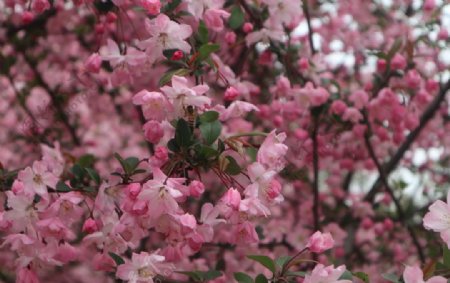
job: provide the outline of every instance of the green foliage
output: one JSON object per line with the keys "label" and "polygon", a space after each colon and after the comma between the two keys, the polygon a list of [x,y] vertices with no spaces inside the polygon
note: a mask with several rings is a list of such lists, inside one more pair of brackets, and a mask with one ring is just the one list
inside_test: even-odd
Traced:
{"label": "green foliage", "polygon": [[232,9],[231,12],[231,16],[229,17],[228,24],[230,28],[235,30],[238,29],[244,24],[245,20],[245,15],[239,5],[235,5]]}
{"label": "green foliage", "polygon": [[183,271],[177,272],[177,273],[183,274],[187,276],[192,280],[195,282],[207,282],[211,280],[213,280],[221,276],[222,276],[222,272],[221,272],[217,270],[210,270],[206,271]]}
{"label": "green foliage", "polygon": [[234,272],[234,277],[237,282],[242,283],[254,283],[253,279],[248,275],[244,273],[240,272],[236,272],[235,274]]}
{"label": "green foliage", "polygon": [[120,265],[125,263],[125,261],[118,255],[112,252],[107,253],[109,254],[111,258],[115,261],[116,265]]}
{"label": "green foliage", "polygon": [[253,260],[259,263],[274,273],[275,273],[276,269],[275,263],[270,257],[262,255],[249,255],[248,258]]}

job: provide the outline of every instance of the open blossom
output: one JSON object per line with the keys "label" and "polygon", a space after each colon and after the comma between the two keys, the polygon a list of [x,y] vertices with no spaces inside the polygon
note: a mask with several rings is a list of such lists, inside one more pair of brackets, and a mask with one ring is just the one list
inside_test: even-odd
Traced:
{"label": "open blossom", "polygon": [[115,67],[122,64],[126,63],[131,66],[133,66],[144,63],[146,60],[146,54],[132,47],[127,47],[127,53],[125,54],[122,53],[118,45],[114,40],[108,39],[107,41],[107,45],[101,47],[99,53],[104,61],[109,61],[112,67]]}
{"label": "open blossom", "polygon": [[169,178],[158,168],[153,168],[153,179],[148,181],[144,184],[142,189],[137,199],[148,201],[149,205],[149,215],[154,218],[157,218],[163,214],[168,214],[175,213],[178,208],[178,202],[175,200],[183,195],[179,189],[179,188],[183,187],[184,178]]}
{"label": "open blossom", "polygon": [[288,148],[283,142],[285,141],[286,137],[285,133],[276,134],[274,130],[267,136],[260,148],[257,155],[257,161],[259,162],[268,168],[277,171],[277,172],[282,170],[284,166],[285,162],[284,157],[286,155]]}
{"label": "open blossom", "polygon": [[45,163],[40,161],[34,162],[32,167],[28,167],[19,173],[19,178],[24,184],[25,191],[33,194],[35,193],[43,197],[48,196],[47,186],[48,186],[54,189],[58,181],[58,179],[53,173],[49,172]]}
{"label": "open blossom", "polygon": [[432,231],[439,232],[442,239],[447,245],[450,249],[450,190],[447,195],[447,203],[440,200],[438,200],[431,205],[428,212],[424,217],[423,222],[425,228]]}
{"label": "open blossom", "polygon": [[163,94],[159,92],[150,92],[146,90],[143,90],[134,95],[133,100],[133,104],[142,106],[142,110],[145,118],[151,120],[161,121],[165,119],[168,110],[169,104],[167,100]]}
{"label": "open blossom", "polygon": [[441,276],[434,276],[425,281],[423,278],[423,271],[417,266],[406,266],[406,267],[403,274],[403,278],[405,283],[446,283],[447,279]]}
{"label": "open blossom", "polygon": [[211,99],[204,95],[210,88],[206,85],[199,85],[189,88],[187,78],[178,76],[172,76],[172,86],[165,86],[160,89],[170,100],[174,106],[176,115],[181,116],[185,116],[185,110],[187,106],[193,106],[201,108],[211,103]]}
{"label": "open blossom", "polygon": [[317,264],[314,268],[311,273],[306,275],[303,283],[352,283],[352,280],[338,280],[346,270],[346,266],[342,265],[336,268],[332,265],[326,267],[322,264]]}
{"label": "open blossom", "polygon": [[164,14],[160,14],[154,19],[150,20],[146,20],[145,25],[147,31],[151,37],[140,42],[139,46],[147,50],[151,63],[163,57],[163,51],[167,49],[177,49],[189,54],[191,47],[185,40],[192,34],[192,30],[190,26],[185,24],[179,24],[170,20],[170,18]]}
{"label": "open blossom", "polygon": [[133,283],[141,283],[146,282],[151,283],[155,282],[153,279],[156,275],[161,274],[168,276],[168,272],[171,272],[173,269],[170,264],[164,263],[166,257],[156,254],[150,254],[146,252],[142,252],[138,254],[133,252],[131,260],[123,264],[118,266],[116,273],[117,277],[128,282]]}
{"label": "open blossom", "polygon": [[322,233],[319,231],[317,231],[309,238],[307,246],[311,252],[317,253],[321,253],[329,249],[333,248],[334,244],[334,240],[331,235],[330,233]]}

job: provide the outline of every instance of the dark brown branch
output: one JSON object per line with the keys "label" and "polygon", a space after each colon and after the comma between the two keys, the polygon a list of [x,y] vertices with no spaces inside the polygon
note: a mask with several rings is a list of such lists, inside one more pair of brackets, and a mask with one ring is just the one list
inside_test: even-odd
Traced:
{"label": "dark brown branch", "polygon": [[308,0],[302,0],[303,4],[303,11],[305,15],[307,23],[308,29],[308,36],[310,48],[310,50],[313,55],[317,52],[314,46],[313,37],[313,30],[311,24],[311,19],[309,7]]}
{"label": "dark brown branch", "polygon": [[405,216],[405,213],[399,201],[395,195],[393,190],[389,184],[388,177],[380,163],[377,158],[373,147],[370,141],[371,130],[370,123],[368,117],[367,112],[364,112],[365,121],[368,127],[364,136],[364,140],[368,151],[371,158],[375,164],[379,174],[379,178],[393,201],[397,211],[399,221],[405,225],[411,238],[414,245],[416,247],[417,253],[422,264],[425,263],[425,257],[423,251],[421,247],[414,229],[406,222],[407,220]]}
{"label": "dark brown branch", "polygon": [[[447,92],[450,88],[450,80],[448,80],[446,84],[442,86],[438,94],[432,102],[428,106],[421,116],[419,125],[412,131],[409,134],[393,156],[386,164],[383,169],[384,173],[387,175],[394,170],[403,157],[406,152],[417,138],[421,132],[430,120],[434,117],[435,113],[438,109],[444,99]],[[366,201],[372,202],[375,196],[381,188],[382,182],[380,175],[364,199]]]}
{"label": "dark brown branch", "polygon": [[320,230],[319,211],[319,165],[318,142],[318,138],[319,120],[320,112],[316,113],[313,108],[312,113],[314,119],[313,124],[312,136],[313,144],[313,171],[314,175],[313,184],[313,193],[314,199],[313,206],[314,230],[316,231]]}

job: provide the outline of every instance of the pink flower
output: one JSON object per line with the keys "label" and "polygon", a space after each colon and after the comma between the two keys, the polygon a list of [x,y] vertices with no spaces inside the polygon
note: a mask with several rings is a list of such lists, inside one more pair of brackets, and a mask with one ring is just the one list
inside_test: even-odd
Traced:
{"label": "pink flower", "polygon": [[334,240],[331,235],[330,233],[323,233],[319,231],[317,231],[309,238],[307,246],[311,252],[317,253],[321,253],[329,249],[333,248],[334,244]]}
{"label": "pink flower", "polygon": [[351,107],[346,109],[342,116],[342,118],[344,121],[348,121],[354,123],[354,124],[360,122],[363,118],[362,114],[361,113],[358,109]]}
{"label": "pink flower", "polygon": [[152,283],[154,282],[153,278],[158,274],[162,274],[167,277],[171,271],[172,273],[173,267],[169,264],[164,263],[166,257],[156,254],[150,254],[146,252],[142,252],[138,254],[133,252],[132,259],[124,264],[118,266],[117,269],[116,276],[121,279],[127,281],[131,283],[135,283],[146,282]]}
{"label": "pink flower", "polygon": [[144,63],[148,57],[144,53],[132,47],[127,47],[127,53],[123,55],[116,42],[110,39],[107,40],[107,45],[100,48],[99,53],[104,61],[109,61],[112,67],[115,67],[119,65],[126,64],[133,66]]}
{"label": "pink flower", "polygon": [[259,111],[258,107],[257,107],[253,104],[247,102],[241,101],[235,101],[231,103],[231,104],[227,109],[221,112],[220,119],[223,120],[228,120],[228,119],[241,117],[245,114],[252,111]]}
{"label": "pink flower", "polygon": [[306,275],[303,283],[319,283],[317,282],[324,283],[353,283],[349,280],[338,280],[346,270],[346,266],[342,265],[336,268],[332,265],[326,267],[322,264],[317,264],[314,268],[311,273]]}
{"label": "pink flower", "polygon": [[312,106],[315,107],[319,106],[327,102],[328,99],[330,95],[328,91],[325,89],[321,87],[315,88],[313,84],[311,82],[307,82],[305,86],[297,91],[298,95],[297,99],[300,104],[304,107]]}
{"label": "pink flower", "polygon": [[46,10],[50,8],[50,2],[49,4],[48,0],[33,0],[32,3],[32,10],[37,13],[41,13]]}
{"label": "pink flower", "polygon": [[205,22],[206,26],[215,31],[218,32],[222,31],[224,27],[223,20],[223,19],[227,19],[230,15],[230,13],[220,9],[208,9],[204,14],[203,18]]}
{"label": "pink flower", "polygon": [[269,169],[276,171],[280,171],[284,168],[285,162],[284,156],[286,155],[288,148],[283,142],[285,141],[286,137],[285,133],[276,134],[274,129],[266,138],[260,147],[257,154],[257,161],[265,166]]}
{"label": "pink flower", "polygon": [[146,119],[157,120],[155,121],[160,121],[165,120],[168,109],[169,104],[167,100],[162,93],[158,92],[150,92],[146,90],[143,90],[134,95],[133,100],[133,104],[142,106],[142,110],[144,115]]}
{"label": "pink flower", "polygon": [[38,283],[40,282],[37,275],[34,270],[31,269],[27,267],[24,267],[19,270],[17,274],[16,283]]}
{"label": "pink flower", "polygon": [[140,4],[143,8],[147,10],[147,12],[151,15],[158,15],[160,12],[161,6],[161,2],[158,0],[139,0]]}
{"label": "pink flower", "polygon": [[397,53],[392,59],[391,62],[391,68],[394,70],[402,70],[406,68],[406,60],[402,55]]}
{"label": "pink flower", "polygon": [[160,14],[154,19],[150,20],[146,20],[145,25],[147,31],[150,35],[150,38],[140,42],[139,46],[147,51],[150,61],[153,62],[163,57],[163,50],[170,49],[178,49],[186,53],[190,53],[191,47],[185,40],[192,34],[192,30],[190,26],[185,24],[179,24],[170,20],[170,18],[164,14]]}
{"label": "pink flower", "polygon": [[160,89],[171,101],[175,109],[175,114],[179,117],[185,115],[185,110],[187,106],[193,106],[201,108],[211,103],[211,99],[203,95],[205,93],[209,90],[208,86],[203,84],[192,87],[188,87],[188,80],[184,77],[176,76],[176,75],[172,77],[172,86],[164,86]]}
{"label": "pink flower", "polygon": [[23,170],[19,173],[18,178],[22,181],[24,185],[25,191],[33,194],[35,193],[45,198],[48,194],[47,187],[48,186],[52,188],[55,188],[58,181],[57,177],[47,170],[47,166],[42,162],[36,160],[33,164],[32,168],[28,167]]}
{"label": "pink flower", "polygon": [[189,189],[190,195],[194,197],[198,197],[204,192],[205,188],[202,182],[195,180],[193,180],[189,185]]}
{"label": "pink flower", "polygon": [[94,219],[90,218],[88,218],[84,223],[82,229],[82,231],[90,234],[91,233],[98,231],[98,227],[97,224]]}
{"label": "pink flower", "polygon": [[430,278],[426,281],[423,278],[423,273],[421,269],[417,266],[406,266],[406,267],[403,273],[403,278],[405,283],[446,283],[447,279],[441,276],[434,276]]}
{"label": "pink flower", "polygon": [[426,229],[436,231],[434,232],[439,232],[442,239],[447,245],[450,249],[450,220],[449,222],[450,216],[450,190],[447,195],[447,203],[440,200],[438,200],[432,204],[429,208],[429,212],[425,215],[423,220],[423,224]]}
{"label": "pink flower", "polygon": [[142,190],[139,195],[138,199],[146,201],[150,204],[148,212],[151,217],[156,218],[164,214],[168,214],[175,213],[178,208],[178,204],[175,199],[180,197],[183,195],[178,188],[183,186],[185,178],[169,178],[158,168],[153,168],[153,179],[146,182],[143,186]]}
{"label": "pink flower", "polygon": [[236,37],[237,39],[236,33],[232,32],[227,32],[225,35],[225,41],[230,45],[235,43],[236,41]]}
{"label": "pink flower", "polygon": [[226,205],[234,209],[234,210],[238,210],[241,201],[241,197],[240,192],[233,188],[229,188],[227,192],[225,194],[221,199],[222,202]]}
{"label": "pink flower", "polygon": [[156,120],[151,120],[144,124],[143,128],[145,137],[148,141],[154,144],[157,144],[161,139],[164,135],[164,131],[159,122],[155,121]]}
{"label": "pink flower", "polygon": [[88,72],[97,73],[100,71],[102,60],[101,56],[97,53],[94,53],[90,55],[90,56],[85,62],[84,67],[85,65],[85,68]]}
{"label": "pink flower", "polygon": [[248,22],[244,23],[244,24],[242,28],[245,33],[248,33],[253,31],[253,27],[252,23]]}
{"label": "pink flower", "polygon": [[231,86],[227,88],[224,95],[224,99],[227,101],[232,101],[236,99],[239,95],[239,91],[235,88]]}
{"label": "pink flower", "polygon": [[172,60],[176,61],[182,59],[184,57],[184,53],[180,50],[178,50],[174,52],[171,58],[171,60]]}
{"label": "pink flower", "polygon": [[347,109],[347,105],[341,100],[335,100],[331,105],[330,109],[331,113],[338,115],[342,115],[345,111]]}

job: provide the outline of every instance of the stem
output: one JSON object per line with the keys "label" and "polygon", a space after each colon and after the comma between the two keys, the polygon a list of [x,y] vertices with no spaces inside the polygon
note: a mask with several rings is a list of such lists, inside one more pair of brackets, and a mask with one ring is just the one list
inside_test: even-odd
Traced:
{"label": "stem", "polygon": [[377,168],[379,173],[379,177],[382,183],[385,187],[390,196],[394,202],[400,222],[405,224],[413,243],[416,248],[420,260],[422,264],[425,262],[425,257],[424,255],[416,234],[414,230],[406,221],[405,214],[398,199],[396,197],[393,190],[390,186],[388,182],[388,176],[386,175],[384,170],[377,158],[373,147],[370,141],[370,136],[371,130],[370,121],[369,123],[367,112],[364,112],[364,116],[366,123],[368,127],[364,136],[364,140],[370,156]]}
{"label": "stem", "polygon": [[316,52],[316,50],[314,46],[313,37],[313,32],[311,24],[311,20],[309,8],[308,0],[302,0],[303,4],[303,11],[305,15],[307,23],[308,29],[308,36],[310,48],[311,53],[314,55]]}
{"label": "stem", "polygon": [[317,134],[318,136],[319,118],[320,113],[314,116],[314,122],[312,134],[313,144],[313,169],[314,173],[313,188],[314,200],[313,207],[314,229],[316,231],[320,230],[319,213],[319,162],[318,145]]}

